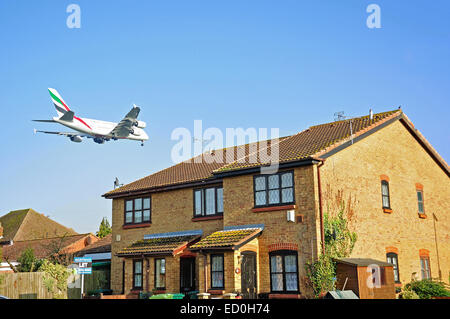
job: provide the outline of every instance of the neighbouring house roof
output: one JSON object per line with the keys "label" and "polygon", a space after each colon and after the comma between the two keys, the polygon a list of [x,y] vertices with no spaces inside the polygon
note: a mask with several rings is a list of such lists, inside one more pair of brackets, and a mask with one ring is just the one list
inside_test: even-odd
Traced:
{"label": "neighbouring house roof", "polygon": [[83,249],[78,252],[77,255],[93,254],[111,252],[112,234],[109,234],[103,238],[87,246]]}
{"label": "neighbouring house roof", "polygon": [[[93,235],[88,233],[89,234],[79,234],[67,236],[23,241],[14,241],[12,245],[7,246],[3,246],[3,257],[8,259],[10,261],[15,261],[19,258],[23,251],[32,247],[35,257],[39,259],[43,258],[47,258],[54,253],[59,247],[59,253],[74,253],[83,248],[97,238]],[[80,245],[76,245],[81,241]]]}
{"label": "neighbouring house roof", "polygon": [[146,239],[140,240],[135,242],[131,245],[121,250],[117,254],[117,256],[122,257],[127,257],[147,255],[175,255],[180,252],[190,244],[194,242],[202,236],[198,234],[177,235],[176,232],[174,236],[168,236],[166,232],[165,234],[152,234],[152,236]]}
{"label": "neighbouring house roof", "polygon": [[238,229],[224,230],[215,232],[204,238],[195,244],[189,247],[189,249],[194,250],[221,249],[236,249],[260,235],[263,229],[261,228],[246,228],[242,229]]}
{"label": "neighbouring house roof", "polygon": [[[374,114],[371,119],[369,115],[313,126],[294,135],[281,138],[277,140],[268,140],[266,148],[277,145],[279,154],[279,164],[285,166],[322,160],[357,141],[399,119],[446,173],[450,176],[449,166],[415,127],[400,109],[390,111]],[[107,198],[122,197],[141,192],[161,190],[202,182],[220,182],[220,178],[234,174],[242,174],[270,163],[270,151],[255,152],[254,146],[258,143],[253,143],[214,151],[216,155],[222,153],[222,163],[213,162],[208,164],[203,158],[206,153],[148,176],[102,195]],[[226,154],[234,155],[235,161],[229,161]],[[246,151],[239,152],[240,148]]]}
{"label": "neighbouring house roof", "polygon": [[340,259],[335,259],[336,262],[361,267],[367,267],[367,266],[375,264],[381,267],[392,266],[393,266],[393,264],[383,261],[367,258],[338,258]]}
{"label": "neighbouring house roof", "polygon": [[21,241],[38,239],[56,237],[71,235],[76,235],[77,233],[72,229],[64,226],[37,212],[30,208],[27,209],[12,211],[0,218],[0,222],[3,228],[3,240]]}

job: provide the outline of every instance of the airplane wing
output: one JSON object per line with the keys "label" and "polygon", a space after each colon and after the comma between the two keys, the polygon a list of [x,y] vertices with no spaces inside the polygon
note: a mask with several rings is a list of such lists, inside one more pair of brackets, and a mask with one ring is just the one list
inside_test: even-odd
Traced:
{"label": "airplane wing", "polygon": [[134,132],[133,131],[132,128],[139,114],[140,110],[139,106],[134,105],[133,107],[127,114],[114,128],[114,129],[109,133],[115,137],[128,137],[130,133]]}
{"label": "airplane wing", "polygon": [[78,132],[60,132],[50,131],[46,131],[36,130],[35,128],[34,133],[40,132],[39,133],[51,134],[64,136],[69,137],[79,136],[80,137],[92,138],[92,136],[91,135],[76,133]]}

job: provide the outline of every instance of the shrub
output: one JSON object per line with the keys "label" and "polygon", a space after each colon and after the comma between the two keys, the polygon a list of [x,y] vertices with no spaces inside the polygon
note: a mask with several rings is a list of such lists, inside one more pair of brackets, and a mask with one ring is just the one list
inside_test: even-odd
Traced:
{"label": "shrub", "polygon": [[418,295],[410,288],[412,287],[405,287],[405,289],[400,293],[399,298],[402,299],[420,299]]}
{"label": "shrub", "polygon": [[450,291],[446,289],[443,283],[427,279],[426,280],[416,281],[409,283],[405,286],[405,289],[410,289],[418,295],[420,299],[430,299],[433,297],[450,297]]}
{"label": "shrub", "polygon": [[44,260],[41,266],[40,265],[39,271],[45,272],[44,280],[44,284],[46,288],[47,288],[49,292],[53,293],[53,298],[58,299],[63,299],[67,298],[67,280],[69,276],[69,272],[65,266],[58,264],[54,264],[48,261],[49,260]]}
{"label": "shrub", "polygon": [[17,268],[19,272],[32,272],[37,271],[40,266],[41,266],[42,262],[41,260],[35,257],[33,249],[29,247],[23,251],[21,255],[18,259],[19,265]]}

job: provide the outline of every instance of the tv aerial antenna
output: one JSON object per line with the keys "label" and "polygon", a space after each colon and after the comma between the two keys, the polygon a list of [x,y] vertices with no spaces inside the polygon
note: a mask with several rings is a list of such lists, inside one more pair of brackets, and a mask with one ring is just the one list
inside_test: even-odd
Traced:
{"label": "tv aerial antenna", "polygon": [[117,187],[121,187],[124,185],[119,183],[119,179],[116,177],[114,181],[114,189],[119,188]]}
{"label": "tv aerial antenna", "polygon": [[334,112],[334,121],[340,121],[348,119],[350,119],[349,124],[350,124],[350,128],[351,144],[353,144],[353,118],[348,117],[344,115],[344,111]]}

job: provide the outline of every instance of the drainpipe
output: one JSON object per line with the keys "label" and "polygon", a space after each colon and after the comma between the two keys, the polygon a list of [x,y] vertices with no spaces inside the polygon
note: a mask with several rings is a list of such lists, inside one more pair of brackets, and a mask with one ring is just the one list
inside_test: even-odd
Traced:
{"label": "drainpipe", "polygon": [[318,159],[321,161],[317,166],[317,171],[318,187],[319,205],[320,223],[321,243],[322,253],[325,253],[324,225],[323,216],[322,197],[321,183],[320,172],[320,167],[324,165],[324,159]]}

